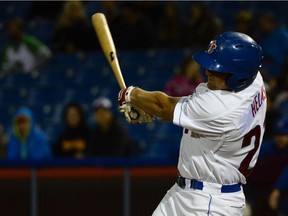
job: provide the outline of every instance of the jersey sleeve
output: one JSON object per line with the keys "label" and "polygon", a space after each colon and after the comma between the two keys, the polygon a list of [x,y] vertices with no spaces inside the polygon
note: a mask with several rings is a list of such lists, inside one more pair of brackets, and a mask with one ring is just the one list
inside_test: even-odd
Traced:
{"label": "jersey sleeve", "polygon": [[222,117],[232,110],[235,105],[232,98],[227,94],[227,100],[223,101],[223,95],[225,92],[208,91],[210,90],[198,94],[194,93],[193,95],[186,97],[182,97],[176,105],[174,111],[173,122],[174,124],[202,134],[212,135],[216,136],[223,133],[223,132],[227,128],[223,128],[230,122],[226,122]]}

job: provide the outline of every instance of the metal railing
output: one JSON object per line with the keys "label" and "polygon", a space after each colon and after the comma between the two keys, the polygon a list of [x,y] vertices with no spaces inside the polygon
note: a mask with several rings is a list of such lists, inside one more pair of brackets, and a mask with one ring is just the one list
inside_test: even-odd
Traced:
{"label": "metal railing", "polygon": [[38,183],[39,173],[43,172],[44,169],[71,168],[78,169],[83,167],[96,168],[102,168],[109,169],[109,168],[121,170],[122,186],[122,216],[131,216],[131,169],[143,168],[152,167],[158,167],[159,170],[169,167],[172,171],[170,172],[173,177],[176,173],[176,165],[177,161],[173,160],[150,158],[149,159],[145,158],[92,158],[90,159],[59,159],[37,160],[4,160],[0,161],[0,169],[10,170],[22,168],[30,170],[30,177],[28,177],[30,180],[30,216],[38,216],[38,192]]}

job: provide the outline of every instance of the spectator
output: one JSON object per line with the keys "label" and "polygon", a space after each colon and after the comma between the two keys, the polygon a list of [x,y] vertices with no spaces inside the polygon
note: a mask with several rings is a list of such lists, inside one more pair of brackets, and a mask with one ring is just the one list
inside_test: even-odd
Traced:
{"label": "spectator", "polygon": [[7,145],[8,140],[8,136],[5,132],[3,125],[0,124],[0,159],[5,158],[5,152]]}
{"label": "spectator", "polygon": [[31,1],[31,6],[28,12],[28,17],[27,17],[29,21],[33,21],[39,19],[41,19],[54,22],[61,11],[64,1]]}
{"label": "spectator", "polygon": [[273,108],[278,111],[279,115],[280,116],[284,117],[288,117],[288,90],[284,91],[279,92],[275,98],[273,105]]}
{"label": "spectator", "polygon": [[3,51],[1,60],[2,64],[2,69],[7,72],[12,71],[29,73],[36,70],[46,62],[50,58],[52,54],[49,48],[35,37],[24,33],[24,25],[21,19],[16,17],[8,21],[7,25],[7,29],[10,42],[6,46]]}
{"label": "spectator", "polygon": [[118,3],[115,1],[101,1],[101,10],[105,15],[110,28],[114,28],[113,25],[119,20],[120,14],[120,9]]}
{"label": "spectator", "polygon": [[153,47],[155,44],[156,38],[151,24],[147,18],[142,14],[136,2],[126,2],[121,5],[121,13],[119,21],[114,27],[111,31],[116,44],[117,48],[122,49],[145,49]]}
{"label": "spectator", "polygon": [[275,121],[274,130],[274,138],[265,142],[264,141],[260,151],[259,158],[260,159],[262,159],[268,156],[280,156],[280,155],[284,156],[288,156],[288,118],[280,118]]}
{"label": "spectator", "polygon": [[89,147],[90,136],[90,132],[89,128],[86,123],[85,119],[84,112],[79,104],[75,103],[70,103],[66,105],[63,111],[63,118],[65,126],[63,130],[58,137],[54,146],[54,152],[55,156],[60,157],[66,157],[75,158],[79,159],[87,156],[87,150]]}
{"label": "spectator", "polygon": [[222,24],[221,20],[217,17],[214,16],[205,5],[201,2],[193,2],[193,3],[190,8],[189,15],[189,16],[186,22],[186,29],[185,36],[186,34],[185,41],[185,45],[190,47],[197,48],[206,48],[209,43],[211,38],[218,34],[222,31]]}
{"label": "spectator", "polygon": [[287,207],[288,199],[288,166],[287,164],[280,176],[279,176],[274,188],[270,194],[268,201],[270,208],[277,211],[279,216],[287,216],[288,214],[288,205]]}
{"label": "spectator", "polygon": [[91,51],[96,49],[97,43],[96,35],[92,27],[91,21],[87,18],[85,8],[81,1],[68,1],[64,3],[62,11],[59,16],[57,21],[55,30],[54,35],[52,41],[54,51],[68,52],[72,52],[71,53],[79,51]]}
{"label": "spectator", "polygon": [[184,23],[182,22],[181,17],[179,13],[179,9],[177,4],[174,2],[167,2],[164,9],[164,14],[165,15],[160,18],[159,31],[159,40],[160,46],[165,47],[173,47],[175,48],[180,47],[181,43],[183,28]]}
{"label": "spectator", "polygon": [[241,10],[237,12],[234,18],[235,24],[235,29],[237,32],[241,32],[251,36],[252,37],[256,39],[257,39],[257,37],[255,33],[254,22],[254,16],[252,12],[247,10]]}
{"label": "spectator", "polygon": [[13,119],[11,131],[9,135],[9,138],[7,146],[7,159],[38,159],[49,158],[51,155],[51,151],[50,146],[48,142],[48,139],[45,133],[39,129],[35,127],[34,122],[33,113],[29,108],[25,107],[21,107],[16,113]]}
{"label": "spectator", "polygon": [[132,143],[131,139],[129,135],[122,125],[121,125],[116,116],[111,110],[112,106],[111,102],[108,98],[104,97],[100,97],[93,102],[93,109],[94,111],[93,116],[94,122],[96,127],[92,131],[92,135],[91,156],[104,156],[123,157],[128,157],[131,153],[132,147]]}
{"label": "spectator", "polygon": [[[259,16],[259,20],[260,34],[261,32],[259,44],[262,46],[264,58],[262,69],[264,78],[269,84],[273,88],[279,88],[283,84],[282,80],[285,75],[286,77],[288,72],[284,71],[285,63],[287,61],[288,45],[288,32],[286,28],[277,25],[273,14],[269,13],[264,13]],[[282,88],[287,88],[287,86],[283,86]]]}
{"label": "spectator", "polygon": [[175,75],[172,77],[170,79],[167,83],[164,92],[171,96],[186,96],[192,94],[194,90],[203,80],[201,76],[201,71],[200,67],[191,56],[189,56],[184,59],[181,66],[180,73]]}
{"label": "spectator", "polygon": [[145,18],[149,19],[149,21],[153,26],[153,28],[157,28],[158,22],[163,15],[163,3],[166,4],[166,2],[156,1],[138,1],[137,3],[141,9]]}
{"label": "spectator", "polygon": [[272,91],[271,93],[269,88],[266,89],[267,101],[267,108],[265,122],[265,131],[263,139],[265,144],[269,140],[273,139],[274,135],[274,121],[282,116],[280,111],[281,111],[276,105],[275,101],[275,97]]}

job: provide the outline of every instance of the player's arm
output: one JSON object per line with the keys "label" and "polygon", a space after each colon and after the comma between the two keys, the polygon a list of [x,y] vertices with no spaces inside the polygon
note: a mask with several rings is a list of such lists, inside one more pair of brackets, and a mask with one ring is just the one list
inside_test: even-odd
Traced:
{"label": "player's arm", "polygon": [[153,116],[158,116],[159,120],[166,121],[172,121],[173,119],[173,114],[175,106],[179,100],[181,98],[177,97],[171,97],[164,93],[165,92],[157,91],[146,91],[140,88],[129,87],[123,91],[122,99],[123,97],[126,103],[127,102],[134,104],[145,112]]}
{"label": "player's arm", "polygon": [[176,103],[178,102],[180,98],[175,97],[171,97],[164,93],[165,92],[157,91],[153,91],[151,92],[143,90],[139,88],[135,88],[131,93],[130,97],[131,99],[131,103],[134,104],[143,110],[151,115],[158,116],[160,120],[172,121],[173,119],[173,114]]}

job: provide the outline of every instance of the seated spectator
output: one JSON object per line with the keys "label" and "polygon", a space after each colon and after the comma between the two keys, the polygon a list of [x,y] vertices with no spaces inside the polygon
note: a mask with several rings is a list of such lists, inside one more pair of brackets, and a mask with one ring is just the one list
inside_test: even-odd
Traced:
{"label": "seated spectator", "polygon": [[165,93],[166,93],[171,96],[180,96],[178,97],[190,95],[194,90],[203,80],[201,74],[201,70],[199,66],[193,59],[191,55],[183,60],[179,74],[177,74],[170,78],[165,87]]}
{"label": "seated spectator", "polygon": [[115,43],[118,49],[145,49],[153,47],[155,44],[156,38],[151,24],[148,19],[144,16],[138,4],[134,2],[124,2],[121,5],[121,13],[119,19],[116,23],[111,30]]}
{"label": "seated spectator", "polygon": [[28,13],[27,17],[29,21],[33,21],[38,19],[51,21],[55,21],[60,12],[63,5],[64,1],[31,1],[31,6],[28,12]]}
{"label": "seated spectator", "polygon": [[110,28],[113,28],[114,23],[118,21],[120,14],[119,3],[115,1],[101,1],[101,10],[105,15]]}
{"label": "seated spectator", "polygon": [[[260,29],[260,34],[259,43],[263,50],[263,56],[264,56],[262,68],[263,78],[270,84],[271,88],[278,88],[282,86],[283,80],[282,80],[284,76],[287,76],[287,71],[284,71],[285,63],[288,58],[288,32],[286,28],[281,26],[277,25],[275,18],[273,14],[267,12],[260,15],[258,20]],[[283,86],[283,88],[287,88],[287,86]]]}
{"label": "seated spectator", "polygon": [[181,47],[181,42],[183,37],[182,32],[183,32],[184,24],[181,19],[178,6],[175,2],[167,2],[164,8],[164,14],[165,15],[160,18],[159,29],[159,43],[161,47],[167,47],[174,48]]}
{"label": "seated spectator", "polygon": [[193,2],[189,10],[189,17],[187,18],[186,25],[185,36],[184,41],[185,39],[185,45],[194,48],[206,48],[210,41],[215,35],[219,34],[222,30],[222,22],[219,18],[212,14],[212,12],[202,3],[204,2]]}
{"label": "seated spectator", "polygon": [[287,216],[288,214],[288,205],[287,207],[288,199],[288,166],[287,164],[280,176],[279,176],[277,181],[271,193],[270,194],[268,201],[268,203],[271,209],[276,210],[278,214],[276,215]]}
{"label": "seated spectator", "polygon": [[9,20],[7,24],[7,28],[8,34],[10,41],[5,47],[2,53],[1,64],[2,62],[2,69],[7,72],[12,71],[28,73],[32,72],[39,69],[51,56],[52,54],[49,48],[35,37],[24,33],[24,26],[23,21],[19,18],[14,18]]}
{"label": "seated spectator", "polygon": [[3,125],[0,124],[0,159],[6,158],[5,157],[5,153],[7,145],[8,140],[8,136],[5,132],[5,130],[3,126]]}
{"label": "seated spectator", "polygon": [[277,110],[280,116],[284,117],[288,117],[288,90],[283,91],[279,92],[275,98],[273,105],[273,108]]}
{"label": "seated spectator", "polygon": [[[145,18],[149,20],[149,23],[153,25],[153,29],[157,28],[157,25],[160,24],[156,21],[160,20],[163,15],[163,6],[163,2],[159,1],[138,1],[137,3],[143,13],[143,16],[145,16]],[[166,3],[166,2],[164,2],[165,5]]]}
{"label": "seated spectator", "polygon": [[268,156],[288,156],[288,118],[280,118],[275,121],[274,130],[274,138],[270,140],[264,141],[261,147],[259,156],[259,160],[264,158]]}
{"label": "seated spectator", "polygon": [[39,129],[35,127],[34,122],[33,114],[31,110],[26,107],[21,107],[16,113],[13,119],[12,126],[8,141],[6,155],[8,159],[40,159],[49,158],[51,155],[51,151],[50,146],[48,142],[48,139],[45,133]]}
{"label": "seated spectator", "polygon": [[87,51],[96,50],[97,40],[96,35],[93,29],[90,19],[87,18],[85,9],[83,3],[80,1],[68,1],[63,4],[63,9],[58,18],[54,34],[52,41],[53,46],[53,50],[57,51],[68,52]]}
{"label": "seated spectator", "polygon": [[93,116],[95,127],[92,131],[92,139],[91,152],[90,152],[92,156],[106,156],[121,157],[125,157],[130,156],[132,147],[132,143],[131,139],[129,135],[122,125],[121,125],[116,116],[111,110],[112,106],[111,102],[108,98],[104,97],[100,97],[93,102],[93,110],[94,108]]}
{"label": "seated spectator", "polygon": [[255,33],[254,22],[254,16],[252,12],[247,10],[241,10],[237,12],[234,18],[235,25],[235,29],[236,31],[244,33],[250,36],[255,39],[257,39],[257,37]]}
{"label": "seated spectator", "polygon": [[66,105],[63,111],[64,128],[58,136],[54,145],[54,152],[55,156],[59,157],[74,158],[78,159],[83,158],[87,156],[87,150],[89,146],[90,136],[90,132],[89,128],[86,123],[84,112],[82,108],[79,104],[75,103],[70,103]]}
{"label": "seated spectator", "polygon": [[269,140],[273,139],[274,135],[274,125],[275,119],[277,119],[281,117],[282,116],[280,111],[283,111],[278,108],[278,104],[276,107],[275,99],[278,97],[275,98],[275,95],[270,91],[269,86],[267,89],[266,87],[267,105],[266,115],[265,122],[265,132],[263,137],[264,143],[268,140]]}

